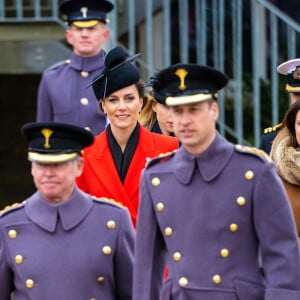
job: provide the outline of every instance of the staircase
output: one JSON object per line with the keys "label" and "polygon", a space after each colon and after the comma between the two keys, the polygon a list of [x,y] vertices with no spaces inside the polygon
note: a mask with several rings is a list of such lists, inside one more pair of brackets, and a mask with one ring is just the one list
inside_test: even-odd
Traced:
{"label": "staircase", "polygon": [[[279,112],[280,86],[279,76],[275,71],[277,65],[283,61],[297,56],[297,40],[299,40],[300,25],[267,0],[189,0],[149,0],[141,1],[135,0],[119,1],[113,0],[116,8],[110,15],[112,36],[108,49],[120,43],[128,49],[128,53],[142,52],[139,62],[145,82],[156,70],[175,62],[209,64],[227,73],[231,79],[230,84],[220,101],[221,111],[219,126],[221,133],[231,137],[234,142],[258,146],[263,127],[278,123],[282,117],[282,108]],[[69,57],[71,49],[64,43],[64,34],[65,24],[58,14],[59,0],[0,0],[0,42],[4,50],[0,62],[0,73],[41,73],[43,69],[55,62]],[[266,101],[268,102],[267,118],[261,118]],[[265,94],[264,88],[269,89],[268,99],[261,99]],[[249,107],[252,111],[252,116],[249,116]],[[247,117],[243,116],[247,108]]]}
{"label": "staircase", "polygon": [[[300,25],[268,0],[112,0],[116,8],[109,15],[110,20],[111,38],[106,50],[119,44],[125,46],[129,54],[142,52],[138,60],[145,82],[157,70],[177,62],[207,64],[225,72],[230,78],[230,83],[220,96],[220,116],[218,128],[222,135],[236,143],[258,146],[263,128],[280,122],[288,105],[288,97],[284,91],[284,79],[276,71],[277,65],[286,60],[299,56]],[[2,50],[0,57],[0,86],[4,87],[5,94],[0,95],[0,110],[2,114],[0,118],[1,137],[5,140],[9,139],[11,143],[3,143],[0,147],[0,167],[8,170],[0,179],[3,183],[11,169],[5,165],[9,156],[20,155],[25,159],[25,146],[18,135],[20,124],[32,119],[35,114],[36,92],[40,75],[45,68],[60,60],[69,58],[71,50],[65,42],[64,33],[66,27],[58,12],[59,0],[0,0],[0,45]],[[17,105],[21,114],[11,120],[10,111]],[[27,172],[25,176],[30,176],[27,165],[21,172]],[[15,150],[20,144],[24,148],[23,152]],[[0,189],[0,199],[7,195]],[[28,94],[23,94],[25,86]],[[32,177],[27,177],[29,183]],[[21,89],[18,82],[23,84]],[[15,143],[11,144],[15,137]]]}

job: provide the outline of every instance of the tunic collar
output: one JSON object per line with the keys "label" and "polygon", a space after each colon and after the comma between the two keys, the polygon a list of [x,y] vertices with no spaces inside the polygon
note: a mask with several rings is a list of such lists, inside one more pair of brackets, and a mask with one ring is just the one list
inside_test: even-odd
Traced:
{"label": "tunic collar", "polygon": [[87,194],[82,193],[76,186],[69,200],[63,203],[59,204],[53,204],[46,201],[38,191],[29,198],[26,202],[25,206],[25,210],[27,215],[32,221],[34,223],[50,233],[55,231],[58,220],[59,219],[61,223],[64,230],[67,231],[73,228],[79,224],[86,216],[89,212],[92,206],[92,200]]}
{"label": "tunic collar", "polygon": [[217,132],[216,136],[214,140],[210,146],[202,153],[196,157],[188,152],[182,145],[174,157],[174,173],[177,179],[184,184],[188,184],[191,180],[196,165],[204,181],[208,182],[212,180],[220,174],[225,167],[229,161],[234,151],[234,146],[226,140]]}
{"label": "tunic collar", "polygon": [[102,50],[99,55],[89,57],[85,57],[79,56],[74,53],[72,53],[71,59],[70,66],[79,71],[83,71],[90,72],[95,70],[99,70],[104,68],[104,64],[105,52]]}

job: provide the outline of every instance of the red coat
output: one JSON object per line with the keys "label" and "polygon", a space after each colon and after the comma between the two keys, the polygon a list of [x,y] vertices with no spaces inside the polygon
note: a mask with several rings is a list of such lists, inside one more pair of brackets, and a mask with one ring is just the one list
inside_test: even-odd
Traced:
{"label": "red coat", "polygon": [[121,203],[129,209],[134,226],[136,223],[136,218],[138,209],[139,197],[139,184],[141,172],[145,166],[147,158],[152,158],[160,154],[172,151],[178,148],[179,144],[177,138],[154,133],[150,132],[141,126],[139,136],[139,140],[123,184],[120,179],[112,157],[108,143],[106,131],[96,136],[95,141],[92,145],[84,150],[83,159],[84,157],[84,167],[82,175],[77,178],[77,183],[80,189],[94,196],[111,198]]}

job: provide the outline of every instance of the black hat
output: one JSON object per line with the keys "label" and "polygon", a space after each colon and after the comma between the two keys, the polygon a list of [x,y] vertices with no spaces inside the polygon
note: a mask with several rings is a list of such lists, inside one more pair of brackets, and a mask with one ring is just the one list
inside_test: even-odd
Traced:
{"label": "black hat", "polygon": [[68,124],[49,122],[31,122],[33,123],[28,123],[22,126],[21,131],[28,141],[29,142],[28,155],[28,160],[41,163],[62,163],[73,159],[81,155],[83,148],[92,144],[94,140],[93,134],[83,128]]}
{"label": "black hat", "polygon": [[156,73],[153,77],[150,77],[150,81],[149,86],[153,87],[152,88],[152,91],[154,99],[161,104],[165,105],[166,94],[165,94],[163,86],[161,86],[157,78],[157,75],[160,73]]}
{"label": "black hat", "polygon": [[109,95],[115,91],[136,83],[140,80],[140,71],[132,62],[137,55],[127,58],[124,48],[117,46],[108,52],[105,58],[105,66],[103,72],[96,76],[91,84],[95,95],[98,100],[104,99],[108,95]]}
{"label": "black hat", "polygon": [[154,96],[158,101],[169,106],[195,103],[209,100],[213,98],[217,100],[217,92],[225,86],[228,82],[228,77],[223,73],[211,67],[194,64],[176,64],[159,71],[152,80],[151,84],[153,88]]}
{"label": "black hat", "polygon": [[298,58],[296,59],[289,60],[281,64],[277,67],[277,72],[281,74],[286,75],[287,77],[286,91],[291,92],[299,93],[300,91],[300,59]]}
{"label": "black hat", "polygon": [[67,21],[70,25],[72,23],[78,27],[92,27],[96,25],[99,21],[104,23],[108,23],[108,20],[106,14],[110,12],[115,6],[109,1],[105,0],[67,0],[62,3],[60,7],[60,11],[67,17]]}

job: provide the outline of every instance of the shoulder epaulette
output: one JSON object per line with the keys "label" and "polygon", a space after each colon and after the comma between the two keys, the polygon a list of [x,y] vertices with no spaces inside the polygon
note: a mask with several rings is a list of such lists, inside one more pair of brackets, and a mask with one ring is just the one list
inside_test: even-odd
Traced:
{"label": "shoulder epaulette", "polygon": [[162,153],[157,156],[157,157],[147,160],[146,167],[147,168],[148,168],[158,163],[164,162],[170,159],[178,150],[178,149],[175,150],[171,152],[163,153]]}
{"label": "shoulder epaulette", "polygon": [[282,127],[283,123],[280,123],[272,127],[265,128],[264,130],[264,134],[266,134],[277,131],[279,129]]}
{"label": "shoulder epaulette", "polygon": [[24,201],[20,203],[13,203],[12,205],[8,205],[6,206],[1,210],[0,211],[0,217],[1,217],[19,209],[23,207],[26,201]]}
{"label": "shoulder epaulette", "polygon": [[115,200],[111,198],[101,197],[92,196],[92,197],[95,202],[104,203],[119,207],[124,207],[124,205],[122,203]]}
{"label": "shoulder epaulette", "polygon": [[63,65],[70,64],[71,61],[68,59],[67,60],[61,61],[58,62],[47,68],[49,69],[46,70],[52,70],[57,68]]}
{"label": "shoulder epaulette", "polygon": [[242,145],[236,145],[236,148],[239,152],[244,153],[253,154],[263,159],[271,162],[272,161],[269,155],[262,150],[255,147],[251,147]]}

